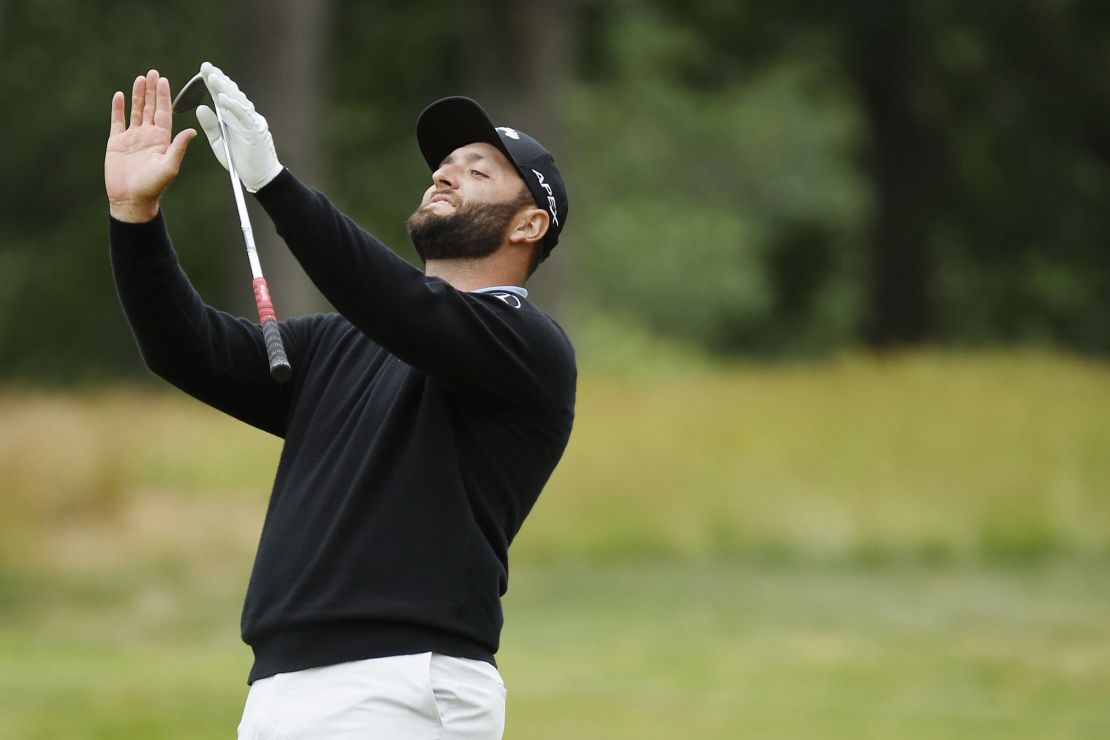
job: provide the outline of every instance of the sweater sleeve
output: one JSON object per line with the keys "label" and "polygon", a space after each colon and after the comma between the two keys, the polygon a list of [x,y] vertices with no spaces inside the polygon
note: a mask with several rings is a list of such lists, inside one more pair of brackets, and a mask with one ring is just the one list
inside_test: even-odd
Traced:
{"label": "sweater sleeve", "polygon": [[[170,241],[162,212],[150,222],[133,224],[110,219],[111,264],[119,298],[146,365],[152,372],[194,397],[245,422],[279,436],[284,435],[289,398],[289,385],[276,384],[269,376],[265,345],[260,326],[244,318],[237,318],[206,305],[181,268]],[[280,328],[294,370],[298,365],[301,332],[285,321]]]}
{"label": "sweater sleeve", "polygon": [[564,408],[573,390],[576,375],[573,351],[565,334],[551,319],[525,302],[457,290],[439,278],[429,278],[337,210],[323,194],[304,186],[287,169],[256,195],[304,270],[334,307],[365,334],[405,362],[439,380],[466,399],[516,408]]}

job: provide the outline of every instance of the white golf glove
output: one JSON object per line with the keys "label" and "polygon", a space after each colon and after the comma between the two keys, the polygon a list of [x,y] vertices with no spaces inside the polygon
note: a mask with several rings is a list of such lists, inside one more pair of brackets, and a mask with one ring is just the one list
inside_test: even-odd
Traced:
{"label": "white golf glove", "polygon": [[[266,119],[255,111],[254,106],[233,81],[218,68],[205,61],[200,70],[213,101],[218,108],[228,134],[228,143],[239,179],[249,192],[255,193],[276,177],[284,169],[278,160]],[[227,169],[223,137],[217,116],[211,108],[202,105],[197,108],[196,115],[218,161]]]}

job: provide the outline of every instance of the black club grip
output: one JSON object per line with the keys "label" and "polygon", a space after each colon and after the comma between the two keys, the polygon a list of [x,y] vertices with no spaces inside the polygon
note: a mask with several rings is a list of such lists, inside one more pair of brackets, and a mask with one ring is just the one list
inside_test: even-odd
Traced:
{"label": "black club grip", "polygon": [[270,374],[273,380],[280,383],[286,382],[290,379],[292,372],[281,338],[277,321],[273,319],[269,319],[262,324],[262,329],[269,362]]}

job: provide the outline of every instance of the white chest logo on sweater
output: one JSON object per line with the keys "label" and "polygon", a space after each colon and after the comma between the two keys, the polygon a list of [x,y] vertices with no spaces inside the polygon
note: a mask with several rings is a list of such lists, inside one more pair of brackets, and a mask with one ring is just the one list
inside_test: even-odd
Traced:
{"label": "white chest logo on sweater", "polygon": [[518,309],[522,306],[521,300],[515,295],[511,293],[493,293],[494,296],[513,308]]}

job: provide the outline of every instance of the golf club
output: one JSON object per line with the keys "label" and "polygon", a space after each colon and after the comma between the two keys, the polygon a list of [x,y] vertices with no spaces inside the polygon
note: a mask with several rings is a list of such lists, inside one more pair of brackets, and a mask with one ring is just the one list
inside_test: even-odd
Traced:
{"label": "golf club", "polygon": [[[292,371],[281,338],[266,279],[262,272],[241,185],[232,159],[227,128],[220,114],[219,107],[212,103],[220,128],[225,156],[253,278],[253,290],[268,357],[270,374],[275,382],[285,382],[291,377]],[[197,74],[179,91],[172,104],[173,113],[182,113],[192,111],[208,97],[208,89],[201,74]]]}

